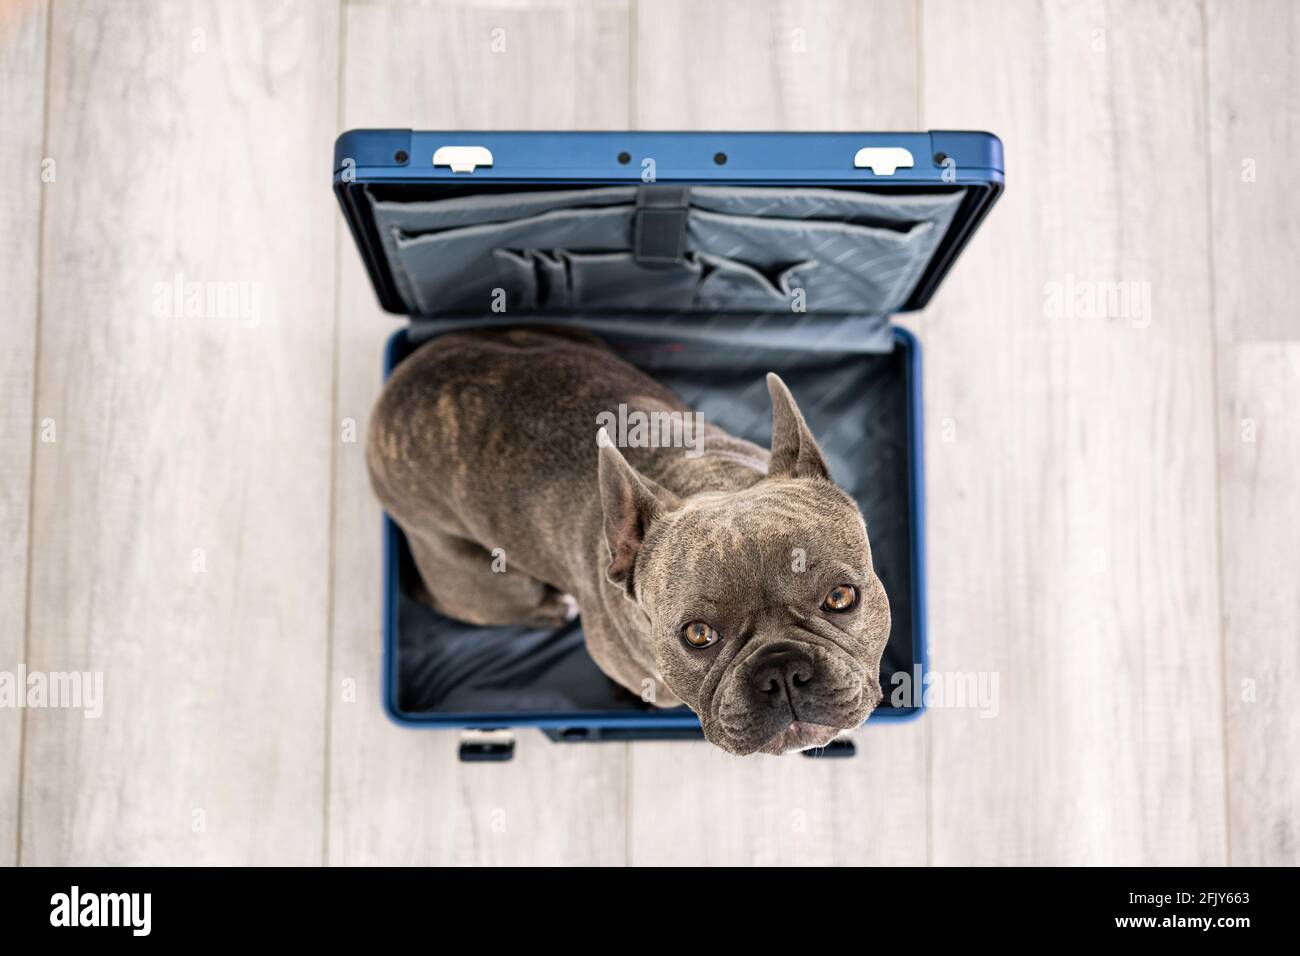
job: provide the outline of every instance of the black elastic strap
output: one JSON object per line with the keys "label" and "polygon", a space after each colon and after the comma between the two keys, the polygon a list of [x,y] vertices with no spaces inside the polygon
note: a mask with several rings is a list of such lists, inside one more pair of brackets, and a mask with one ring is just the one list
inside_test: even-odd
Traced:
{"label": "black elastic strap", "polygon": [[638,188],[636,213],[634,223],[634,256],[639,264],[653,267],[680,264],[684,258],[686,239],[686,216],[689,199],[689,187],[645,185]]}

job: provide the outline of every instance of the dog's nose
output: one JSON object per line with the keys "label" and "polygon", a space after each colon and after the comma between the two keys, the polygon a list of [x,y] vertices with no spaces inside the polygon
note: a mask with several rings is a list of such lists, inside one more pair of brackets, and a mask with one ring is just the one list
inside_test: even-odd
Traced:
{"label": "dog's nose", "polygon": [[753,685],[759,693],[776,701],[784,699],[794,702],[805,693],[814,680],[815,675],[812,661],[802,653],[792,650],[781,650],[766,653],[753,669]]}

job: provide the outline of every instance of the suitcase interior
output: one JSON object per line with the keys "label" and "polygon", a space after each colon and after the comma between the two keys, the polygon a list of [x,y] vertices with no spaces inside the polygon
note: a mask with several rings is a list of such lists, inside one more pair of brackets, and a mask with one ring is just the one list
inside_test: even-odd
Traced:
{"label": "suitcase interior", "polygon": [[[853,188],[699,186],[667,194],[685,226],[674,261],[653,261],[663,236],[641,236],[638,187],[448,186],[382,184],[365,187],[364,198],[396,291],[413,321],[389,340],[386,374],[417,347],[445,332],[468,326],[564,323],[590,328],[631,363],[673,388],[686,403],[731,433],[767,445],[771,413],[764,375],[775,370],[790,387],[829,461],[833,479],[857,499],[865,516],[876,568],[891,602],[892,628],[881,672],[885,699],[874,717],[911,715],[910,700],[893,707],[894,674],[914,672],[924,656],[922,583],[918,346],[888,318],[906,302],[965,198],[962,187],[910,193]],[[558,630],[476,627],[445,618],[411,596],[418,577],[400,530],[386,519],[386,707],[402,723],[466,726],[687,727],[699,724],[687,709],[663,710],[645,703],[604,676],[585,651],[580,620]],[[494,294],[505,297],[503,314],[486,309]],[[805,294],[804,311],[791,310],[791,294]]]}
{"label": "suitcase interior", "polygon": [[[891,602],[892,628],[881,672],[889,716],[902,716],[913,708],[888,708],[892,674],[911,672],[922,655],[916,621],[920,603],[914,486],[913,437],[917,429],[915,398],[917,348],[909,335],[896,329],[889,332],[889,351],[800,348],[795,339],[776,345],[734,340],[723,333],[733,322],[715,321],[716,340],[674,337],[670,323],[623,322],[583,322],[630,362],[675,390],[690,406],[731,433],[766,445],[770,438],[770,408],[764,375],[775,370],[787,382],[821,445],[837,483],[856,498],[866,519],[875,566]],[[475,627],[445,618],[410,596],[418,578],[399,529],[388,524],[396,571],[393,580],[396,646],[392,659],[391,707],[405,720],[440,716],[480,726],[558,718],[565,724],[585,724],[640,714],[659,721],[671,714],[695,722],[689,711],[666,711],[647,705],[602,675],[585,650],[579,621],[559,630]],[[417,337],[404,330],[395,334],[389,348],[390,368],[418,346]],[[698,318],[692,318],[691,332],[698,336]]]}

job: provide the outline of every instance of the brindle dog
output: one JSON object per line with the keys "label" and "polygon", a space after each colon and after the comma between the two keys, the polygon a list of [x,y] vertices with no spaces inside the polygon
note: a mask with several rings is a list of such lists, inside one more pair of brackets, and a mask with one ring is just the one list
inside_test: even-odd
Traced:
{"label": "brindle dog", "polygon": [[864,720],[880,700],[879,668],[890,625],[889,603],[874,570],[864,521],[854,501],[830,480],[825,460],[788,389],[774,373],[767,378],[774,416],[771,452],[704,424],[703,448],[615,447],[597,416],[615,410],[691,413],[675,395],[615,355],[597,338],[579,330],[549,327],[448,333],[419,348],[395,370],[380,397],[370,425],[367,455],[373,485],[384,507],[404,531],[433,607],[451,617],[481,625],[555,625],[581,613],[589,653],[610,678],[661,706],[687,705],[699,715],[707,739],[733,754],[780,753],[817,747]]}

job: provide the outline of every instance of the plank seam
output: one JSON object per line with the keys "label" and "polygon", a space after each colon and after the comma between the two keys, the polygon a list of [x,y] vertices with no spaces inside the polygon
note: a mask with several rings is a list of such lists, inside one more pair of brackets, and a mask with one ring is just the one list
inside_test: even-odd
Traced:
{"label": "plank seam", "polygon": [[[30,428],[29,481],[23,652],[22,660],[25,666],[31,660],[32,591],[34,542],[37,434],[41,355],[41,336],[43,308],[44,241],[46,202],[46,192],[43,182],[39,195],[37,221],[36,280],[33,363]],[[27,754],[27,708],[23,708],[20,720],[17,791],[15,819],[15,866],[22,866],[22,845],[26,758]],[[41,158],[42,162],[49,152],[50,78],[52,60],[53,0],[47,0],[45,23],[45,62],[43,66]]]}
{"label": "plank seam", "polygon": [[[341,325],[341,269],[342,239],[340,221],[334,220],[333,291],[333,311],[330,418],[327,424],[330,448],[329,485],[329,542],[327,551],[325,681],[322,795],[322,866],[329,866],[331,817],[332,757],[333,668],[336,619],[334,611],[337,554],[338,436],[334,431],[339,418],[339,365]],[[345,119],[345,85],[347,0],[338,0],[336,127],[341,132]]]}
{"label": "plank seam", "polygon": [[637,110],[637,81],[638,61],[637,52],[638,0],[628,0],[628,91],[627,124],[630,129],[637,130],[640,126]]}
{"label": "plank seam", "polygon": [[1220,390],[1222,385],[1219,373],[1217,287],[1212,188],[1212,161],[1211,126],[1212,108],[1210,63],[1211,49],[1210,28],[1207,0],[1201,0],[1200,8],[1203,42],[1203,159],[1205,170],[1205,190],[1207,245],[1207,273],[1209,300],[1211,395],[1211,425],[1214,460],[1213,472],[1215,515],[1215,558],[1217,593],[1217,620],[1220,642],[1221,746],[1224,810],[1224,863],[1232,866],[1232,833],[1229,724],[1227,631],[1225,625],[1225,603],[1223,555],[1223,491],[1221,477],[1221,453],[1219,427]]}

